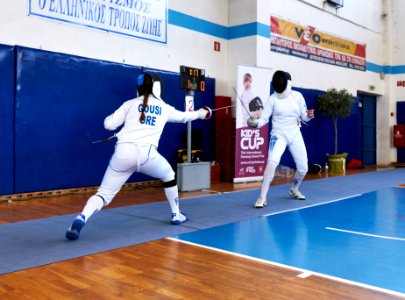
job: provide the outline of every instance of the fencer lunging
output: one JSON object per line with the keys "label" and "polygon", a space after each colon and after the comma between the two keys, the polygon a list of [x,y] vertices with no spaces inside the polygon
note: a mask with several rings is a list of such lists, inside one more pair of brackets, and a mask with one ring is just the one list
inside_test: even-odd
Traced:
{"label": "fencer lunging", "polygon": [[102,182],[96,194],[89,198],[82,212],[76,217],[66,233],[66,238],[70,240],[77,240],[82,229],[92,215],[111,203],[114,197],[134,172],[140,172],[152,177],[159,179],[163,182],[164,191],[172,212],[170,223],[176,225],[186,222],[188,218],[179,210],[178,189],[174,172],[168,162],[157,150],[158,144],[166,122],[184,123],[198,119],[206,119],[209,109],[202,108],[197,111],[182,112],[167,104],[158,96],[154,96],[154,84],[151,74],[144,73],[138,76],[137,85],[139,97],[125,102],[112,114],[104,119],[104,127],[108,130],[114,130],[124,125],[117,135],[116,147],[103,178]]}
{"label": "fencer lunging", "polygon": [[275,173],[276,169],[280,162],[281,157],[287,147],[291,153],[296,165],[296,170],[291,187],[288,193],[292,197],[299,200],[305,200],[305,196],[298,190],[308,170],[308,162],[305,144],[300,129],[302,120],[306,122],[314,118],[314,109],[308,110],[306,104],[305,100],[301,93],[291,90],[291,77],[289,73],[279,70],[274,73],[272,80],[272,85],[275,91],[269,98],[259,118],[248,118],[248,125],[253,128],[259,128],[269,122],[269,118],[272,117],[272,127],[269,145],[268,158],[261,187],[260,195],[254,205],[257,208],[263,208],[267,203],[267,194]]}

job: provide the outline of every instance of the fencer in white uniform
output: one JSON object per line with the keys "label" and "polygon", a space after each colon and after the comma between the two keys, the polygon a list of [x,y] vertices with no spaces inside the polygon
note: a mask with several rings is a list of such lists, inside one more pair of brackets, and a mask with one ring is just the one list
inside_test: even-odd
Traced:
{"label": "fencer in white uniform", "polygon": [[184,123],[198,119],[206,119],[209,110],[202,108],[197,111],[190,111],[182,112],[167,104],[158,96],[154,95],[153,80],[151,74],[143,73],[138,78],[137,86],[139,97],[125,102],[112,114],[104,119],[104,128],[112,131],[123,125],[122,129],[118,133],[116,146],[98,191],[89,198],[82,212],[76,217],[66,233],[66,238],[70,240],[77,240],[82,229],[92,215],[111,203],[114,197],[134,172],[140,172],[154,178],[160,179],[163,183],[164,190],[172,212],[170,223],[176,225],[186,222],[188,218],[179,210],[178,189],[174,172],[167,160],[157,151],[158,144],[166,122]]}
{"label": "fencer in white uniform", "polygon": [[260,195],[254,205],[257,208],[263,208],[267,203],[267,194],[275,173],[276,169],[287,146],[296,164],[296,170],[289,193],[290,196],[299,200],[305,200],[305,196],[298,190],[308,170],[308,159],[305,144],[300,129],[302,121],[307,122],[314,118],[314,109],[308,110],[303,95],[296,91],[291,90],[292,85],[290,73],[278,70],[274,74],[272,80],[272,85],[275,91],[269,98],[265,105],[264,109],[259,118],[252,118],[248,119],[248,125],[253,128],[259,128],[269,122],[270,117],[272,117],[272,127],[270,135],[268,158],[261,187]]}

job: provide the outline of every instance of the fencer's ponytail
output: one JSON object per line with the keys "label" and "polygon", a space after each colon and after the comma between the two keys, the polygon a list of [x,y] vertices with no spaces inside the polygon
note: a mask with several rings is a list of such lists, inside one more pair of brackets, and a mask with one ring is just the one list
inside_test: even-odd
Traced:
{"label": "fencer's ponytail", "polygon": [[145,119],[145,111],[147,106],[149,94],[145,92],[142,106],[142,109],[141,114],[139,119],[142,123]]}
{"label": "fencer's ponytail", "polygon": [[137,87],[139,96],[144,96],[142,105],[142,109],[141,114],[139,119],[142,123],[145,119],[145,112],[147,107],[149,95],[152,94],[153,82],[151,75],[147,73],[144,73],[138,76],[138,85]]}

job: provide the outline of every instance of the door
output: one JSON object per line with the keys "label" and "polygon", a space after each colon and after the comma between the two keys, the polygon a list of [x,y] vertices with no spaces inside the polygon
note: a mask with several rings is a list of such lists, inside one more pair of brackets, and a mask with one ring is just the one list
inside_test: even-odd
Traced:
{"label": "door", "polygon": [[372,95],[365,94],[359,93],[358,96],[361,107],[361,150],[362,160],[365,165],[376,165],[376,96]]}

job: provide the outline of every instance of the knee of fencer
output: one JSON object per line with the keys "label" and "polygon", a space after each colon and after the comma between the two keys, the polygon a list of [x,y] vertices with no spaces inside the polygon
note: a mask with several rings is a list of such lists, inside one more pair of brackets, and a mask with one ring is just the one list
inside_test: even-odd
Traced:
{"label": "knee of fencer", "polygon": [[171,172],[165,177],[160,180],[164,183],[169,182],[170,182],[174,180],[175,180],[175,173],[172,169]]}
{"label": "knee of fencer", "polygon": [[269,160],[268,163],[270,165],[274,167],[274,168],[278,168],[277,167],[279,164],[279,162],[273,160]]}
{"label": "knee of fencer", "polygon": [[308,165],[307,163],[305,164],[298,164],[297,167],[297,172],[299,172],[303,174],[304,176],[308,171]]}
{"label": "knee of fencer", "polygon": [[303,163],[299,162],[297,163],[296,161],[296,172],[298,172],[302,175],[305,176],[307,174],[308,170],[308,164],[307,162]]}
{"label": "knee of fencer", "polygon": [[276,169],[278,165],[278,163],[272,160],[269,160],[265,169],[264,175],[268,181],[269,180],[272,181],[274,177]]}
{"label": "knee of fencer", "polygon": [[114,196],[112,195],[110,195],[98,193],[94,196],[97,196],[103,200],[104,206],[108,206],[111,202]]}

